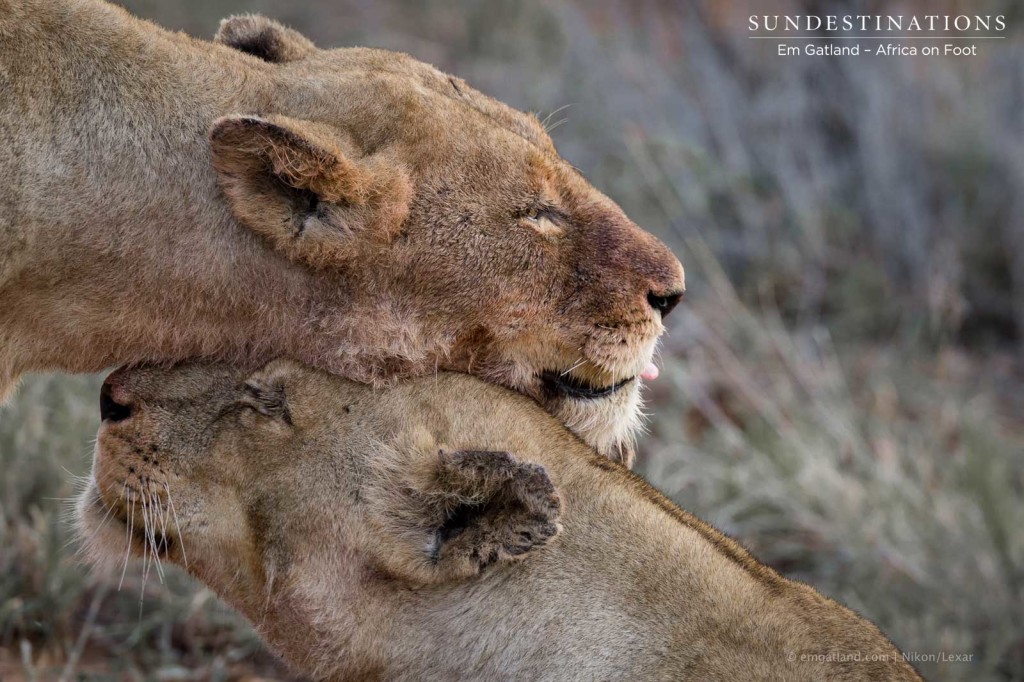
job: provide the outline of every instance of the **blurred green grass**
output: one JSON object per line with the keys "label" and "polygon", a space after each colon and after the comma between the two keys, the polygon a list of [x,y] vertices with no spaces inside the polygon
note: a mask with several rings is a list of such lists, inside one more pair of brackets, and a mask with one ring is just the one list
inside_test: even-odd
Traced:
{"label": "blurred green grass", "polygon": [[[1013,357],[973,358],[952,347],[933,354],[912,348],[835,342],[826,326],[795,331],[770,312],[752,313],[734,300],[732,305],[696,306],[685,312],[667,343],[665,372],[653,390],[651,433],[645,440],[639,469],[677,502],[744,542],[757,556],[789,576],[811,584],[877,623],[905,651],[927,655],[972,654],[971,663],[923,661],[915,663],[929,680],[1015,680],[1024,677],[1024,469],[1024,436],[1019,413],[1020,369]],[[1006,385],[1006,367],[1016,364],[1017,377]]]}
{"label": "blurred green grass", "polygon": [[[970,12],[1008,15],[1009,39],[976,60],[777,60],[757,51],[744,37],[750,2],[540,2],[308,0],[285,5],[264,0],[126,0],[128,8],[165,26],[208,38],[223,15],[254,10],[280,18],[327,46],[363,44],[407,51],[522,109],[556,113],[553,136],[561,152],[641,224],[672,244],[687,266],[689,290],[660,353],[664,376],[649,388],[650,434],[642,439],[638,469],[677,501],[727,531],[786,574],[809,582],[873,619],[904,649],[922,654],[973,654],[971,663],[917,663],[931,680],[1024,680],[1024,162],[1018,86],[1024,77],[1019,6],[1006,0],[974,3]],[[74,558],[60,510],[87,468],[97,419],[97,377],[31,377],[0,416],[0,679],[176,679],[287,679],[287,673],[261,648],[250,628],[206,590],[172,569],[164,586],[151,576],[140,608],[140,573],[131,569],[120,592],[116,576],[91,576]],[[910,0],[906,12],[941,13],[961,7],[954,2]],[[795,0],[778,0],[771,12],[797,14],[807,9]],[[842,3],[821,2],[816,13],[847,13]]]}

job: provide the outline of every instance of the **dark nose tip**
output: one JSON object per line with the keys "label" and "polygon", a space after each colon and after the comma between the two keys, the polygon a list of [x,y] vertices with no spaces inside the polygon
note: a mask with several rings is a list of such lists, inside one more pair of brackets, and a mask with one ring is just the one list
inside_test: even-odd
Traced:
{"label": "dark nose tip", "polygon": [[113,423],[122,421],[130,417],[132,413],[131,406],[117,402],[112,395],[112,387],[110,381],[105,381],[101,387],[100,398],[100,408],[101,420]]}
{"label": "dark nose tip", "polygon": [[682,298],[683,292],[673,292],[660,295],[653,292],[649,292],[647,298],[649,305],[655,310],[661,313],[663,319],[675,308]]}

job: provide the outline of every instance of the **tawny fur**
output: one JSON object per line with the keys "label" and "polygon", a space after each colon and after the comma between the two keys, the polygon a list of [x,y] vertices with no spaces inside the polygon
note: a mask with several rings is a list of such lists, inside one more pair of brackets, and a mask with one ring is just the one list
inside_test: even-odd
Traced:
{"label": "tawny fur", "polygon": [[[458,373],[415,379],[381,391],[280,360],[254,372],[224,366],[184,365],[173,370],[141,369],[117,372],[110,380],[112,397],[132,409],[129,419],[101,427],[90,485],[79,501],[80,525],[92,557],[117,564],[125,553],[128,496],[148,495],[150,510],[176,509],[177,519],[157,542],[164,558],[181,564],[246,615],[270,645],[304,674],[323,680],[919,680],[895,646],[873,625],[804,584],[785,579],[717,530],[680,509],[622,466],[600,457],[529,399]],[[140,513],[133,513],[132,553],[142,554]]]}
{"label": "tawny fur", "polygon": [[572,369],[572,376],[601,387],[637,375],[649,360],[663,322],[646,297],[682,292],[684,272],[676,258],[561,159],[539,122],[404,54],[360,48],[321,50],[292,30],[259,16],[226,19],[213,43],[169,32],[96,0],[0,0],[0,311],[0,398],[28,371],[94,372],[113,365],[207,357],[239,362],[287,355],[347,378],[380,384],[401,376],[452,368],[530,394],[604,453],[624,457],[639,409],[637,380],[603,401],[581,401],[544,393],[540,372]]}

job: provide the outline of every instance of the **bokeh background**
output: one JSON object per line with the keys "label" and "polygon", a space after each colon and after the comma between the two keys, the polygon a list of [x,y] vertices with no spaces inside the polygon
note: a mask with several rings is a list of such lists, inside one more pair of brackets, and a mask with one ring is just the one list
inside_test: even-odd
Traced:
{"label": "bokeh background", "polygon": [[[642,439],[638,469],[680,504],[740,539],[764,561],[838,599],[877,622],[902,649],[924,655],[971,654],[971,662],[919,662],[921,671],[932,680],[1024,680],[1024,24],[1024,6],[1013,2],[702,1],[604,0],[406,0],[123,0],[131,11],[167,27],[209,38],[224,15],[248,11],[267,13],[301,30],[322,46],[368,45],[401,50],[466,78],[481,90],[547,119],[558,149],[642,225],[673,245],[688,270],[689,291],[661,351],[662,377],[649,388],[649,432]],[[290,679],[242,620],[184,575],[170,570],[164,583],[130,568],[120,591],[115,577],[93,576],[77,561],[61,511],[90,463],[99,377],[32,377],[0,415],[0,679]],[[746,17],[750,14],[1005,14],[1007,40],[981,43],[974,58],[782,58],[772,54],[773,41],[748,41]]]}

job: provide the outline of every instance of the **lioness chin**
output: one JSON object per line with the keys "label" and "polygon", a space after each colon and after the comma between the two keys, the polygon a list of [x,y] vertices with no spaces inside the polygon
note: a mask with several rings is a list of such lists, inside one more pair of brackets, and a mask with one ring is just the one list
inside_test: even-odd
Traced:
{"label": "lioness chin", "polygon": [[603,453],[627,461],[639,409],[639,375],[652,373],[651,358],[664,318],[683,294],[683,267],[666,247],[634,224],[560,156],[540,122],[405,54],[360,48],[321,50],[295,31],[257,15],[228,18],[212,43],[165,31],[97,0],[0,0],[0,401],[25,371],[93,372],[114,365],[205,357],[238,362],[291,356],[340,376],[380,385],[398,377],[447,369],[466,372],[530,395]]}
{"label": "lioness chin", "polygon": [[671,503],[626,469],[597,455],[532,401],[459,373],[414,379],[381,391],[280,360],[252,373],[219,364],[118,371],[104,385],[92,481],[77,505],[88,554],[119,569],[127,547],[136,557],[148,553],[183,565],[249,618],[269,644],[295,667],[319,680],[462,680],[917,680],[918,676],[881,632],[852,611],[760,564],[733,541]]}

